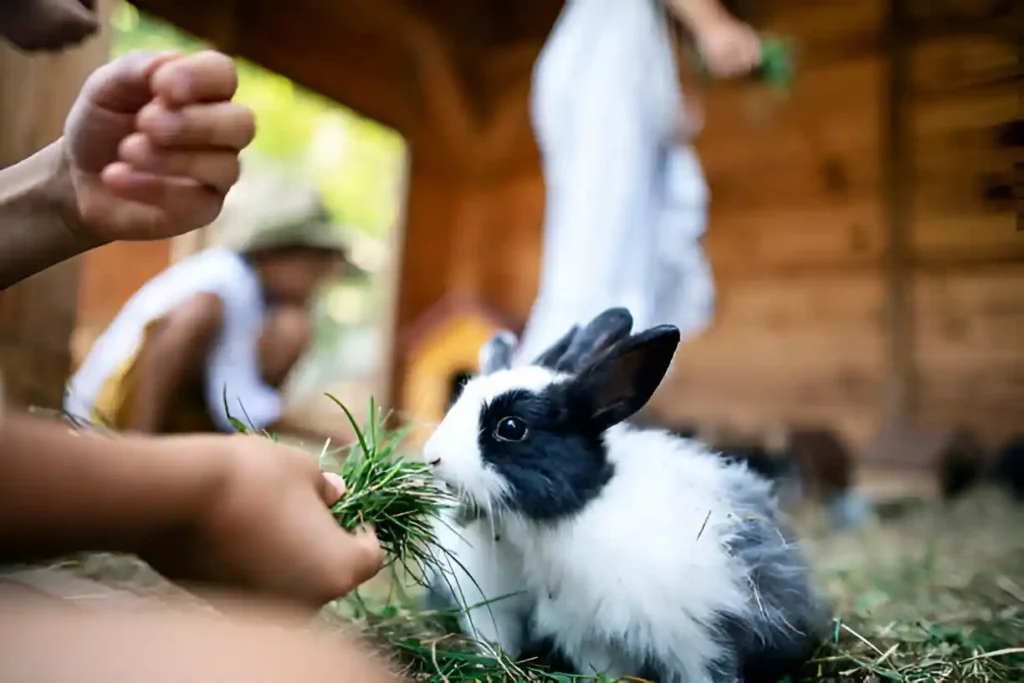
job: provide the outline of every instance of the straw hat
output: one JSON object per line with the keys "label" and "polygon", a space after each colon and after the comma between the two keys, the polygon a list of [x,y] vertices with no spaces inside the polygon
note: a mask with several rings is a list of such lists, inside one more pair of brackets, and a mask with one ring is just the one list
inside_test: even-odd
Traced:
{"label": "straw hat", "polygon": [[208,228],[210,245],[224,247],[243,253],[251,253],[269,248],[289,246],[303,246],[334,251],[352,266],[348,256],[350,247],[341,227],[332,221],[319,191],[310,183],[296,174],[282,171],[247,157],[243,164],[243,171],[238,182],[227,194],[221,214]]}

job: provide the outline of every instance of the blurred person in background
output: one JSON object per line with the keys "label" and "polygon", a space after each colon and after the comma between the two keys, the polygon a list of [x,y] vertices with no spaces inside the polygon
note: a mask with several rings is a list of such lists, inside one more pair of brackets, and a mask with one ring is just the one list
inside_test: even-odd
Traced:
{"label": "blurred person in background", "polygon": [[713,279],[702,245],[707,209],[707,187],[691,141],[701,128],[701,115],[681,92],[672,32],[674,18],[688,28],[711,75],[721,78],[743,76],[761,65],[761,41],[754,29],[732,16],[717,0],[568,0],[535,65],[531,115],[542,157],[547,192],[541,277],[537,296],[517,356],[528,361],[557,340],[572,323],[583,323],[609,307],[623,306],[629,309],[639,330],[663,323],[678,326],[684,339],[698,334],[711,319],[714,297]]}
{"label": "blurred person in background", "polygon": [[[371,682],[396,680],[383,664],[348,642],[315,638],[308,630],[310,611],[346,593],[379,571],[384,558],[371,530],[352,535],[340,529],[327,508],[343,494],[340,480],[322,475],[314,457],[263,438],[247,436],[108,437],[69,429],[63,422],[4,410],[0,391],[0,565],[40,562],[76,552],[103,550],[138,554],[168,578],[193,586],[235,590],[234,603],[246,607],[230,619],[157,605],[129,613],[110,605],[88,607],[50,599],[0,574],[0,680],[67,681],[265,681],[345,679]],[[233,62],[225,55],[208,51],[190,55],[133,52],[97,70],[84,85],[61,138],[28,159],[0,171],[0,288],[5,288],[45,268],[110,241],[167,238],[213,221],[238,173],[238,152],[251,141],[254,127],[251,111],[230,102],[238,80]],[[23,49],[59,49],[79,42],[97,27],[90,2],[75,0],[7,0],[0,4],[0,35]]]}
{"label": "blurred person in background", "polygon": [[130,299],[92,347],[70,383],[65,399],[65,411],[76,418],[125,430],[157,434],[233,431],[232,418],[251,428],[321,441],[330,436],[346,445],[352,435],[341,418],[334,434],[321,434],[285,412],[282,386],[311,343],[313,332],[312,304],[321,288],[339,273],[356,269],[346,257],[346,246],[316,189],[298,178],[247,163],[239,183],[229,193],[219,218],[209,227],[215,245],[183,259],[149,281]]}

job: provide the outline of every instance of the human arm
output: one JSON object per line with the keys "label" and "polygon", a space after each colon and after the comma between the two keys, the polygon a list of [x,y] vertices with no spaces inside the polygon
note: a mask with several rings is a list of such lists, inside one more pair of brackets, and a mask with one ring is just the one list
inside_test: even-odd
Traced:
{"label": "human arm", "polygon": [[319,448],[329,439],[330,443],[329,448],[333,450],[351,445],[356,441],[355,433],[348,424],[347,419],[338,408],[339,418],[337,427],[327,428],[321,423],[313,424],[301,415],[293,412],[286,412],[273,424],[265,429],[269,432],[290,436],[306,444]]}
{"label": "human arm", "polygon": [[113,240],[159,239],[181,234],[210,223],[219,214],[225,194],[239,176],[239,151],[249,144],[255,132],[251,111],[230,101],[238,82],[234,64],[226,55],[208,51],[185,56],[134,51],[98,69],[88,78],[66,121],[64,137],[28,159],[0,172],[0,288],[5,288],[31,274],[74,255]]}
{"label": "human arm", "polygon": [[710,72],[716,77],[725,78],[744,75],[758,67],[761,61],[761,46],[759,36],[753,28],[730,14],[718,0],[664,0],[665,4],[675,16],[693,35]]}
{"label": "human arm", "polygon": [[0,291],[28,276],[98,245],[100,241],[76,230],[76,209],[69,168],[63,150],[63,142],[59,140],[21,162],[0,170]]}
{"label": "human arm", "polygon": [[208,355],[220,331],[223,320],[223,302],[213,293],[199,293],[180,304],[149,327],[146,340],[135,363],[135,382],[131,410],[131,419],[127,427],[131,430],[146,433],[157,434],[165,432],[170,413],[190,378],[202,381]]}
{"label": "human arm", "polygon": [[232,586],[296,599],[315,607],[344,594],[379,571],[384,557],[372,533],[348,534],[337,525],[327,508],[342,495],[337,480],[324,477],[313,456],[260,437],[211,435],[173,437],[111,436],[71,428],[62,422],[6,412],[0,420],[0,563],[36,561],[74,552],[97,550],[136,553],[171,579]]}

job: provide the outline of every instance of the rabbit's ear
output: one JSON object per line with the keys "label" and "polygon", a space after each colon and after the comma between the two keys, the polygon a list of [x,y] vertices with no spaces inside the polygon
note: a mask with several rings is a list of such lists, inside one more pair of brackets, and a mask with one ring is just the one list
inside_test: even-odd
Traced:
{"label": "rabbit's ear", "polygon": [[480,348],[479,355],[480,374],[485,375],[510,368],[512,363],[512,359],[518,343],[517,337],[511,331],[503,330],[497,333],[485,344]]}
{"label": "rabbit's ear", "polygon": [[557,368],[559,362],[572,343],[579,331],[578,325],[573,325],[571,329],[550,347],[533,360],[531,364],[553,370]]}
{"label": "rabbit's ear", "polygon": [[597,316],[576,336],[557,364],[555,370],[573,373],[579,371],[590,358],[596,357],[605,350],[628,336],[632,328],[633,320],[627,308],[620,307],[605,310]]}
{"label": "rabbit's ear", "polygon": [[680,332],[675,326],[661,325],[632,336],[591,360],[572,381],[571,387],[575,400],[587,406],[588,418],[597,429],[604,430],[632,416],[647,403],[665,376],[680,340]]}

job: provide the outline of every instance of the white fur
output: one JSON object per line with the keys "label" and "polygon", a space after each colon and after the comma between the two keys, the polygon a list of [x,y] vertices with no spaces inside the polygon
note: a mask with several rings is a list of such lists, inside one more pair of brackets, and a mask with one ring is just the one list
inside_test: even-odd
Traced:
{"label": "white fur", "polygon": [[648,651],[680,673],[679,681],[703,681],[707,663],[722,654],[707,625],[723,609],[742,615],[746,611],[748,590],[743,566],[731,561],[722,546],[730,537],[736,515],[725,496],[733,474],[743,470],[726,470],[718,459],[692,445],[659,432],[636,432],[620,426],[609,431],[609,455],[617,472],[602,494],[578,516],[549,528],[539,528],[522,519],[508,519],[509,540],[522,550],[527,584],[538,599],[534,625],[539,636],[552,636],[585,673],[590,666],[614,677],[635,674],[644,663],[608,647],[610,643],[629,643],[628,652]]}
{"label": "white fur", "polygon": [[450,553],[446,556],[436,556],[444,575],[435,579],[435,589],[442,589],[452,601],[461,608],[459,619],[463,632],[472,636],[479,641],[499,645],[505,653],[517,654],[521,651],[523,630],[532,605],[524,584],[521,556],[507,541],[497,539],[489,519],[477,519],[462,527],[455,525],[454,513],[434,524],[438,543]]}
{"label": "white fur", "polygon": [[[483,589],[483,597],[474,588],[464,605],[505,594],[524,585],[534,609],[532,626],[536,636],[552,637],[583,673],[602,672],[612,677],[636,674],[644,663],[635,655],[642,652],[669,666],[675,674],[664,683],[695,683],[708,680],[707,664],[720,656],[722,647],[708,625],[723,611],[756,620],[748,567],[730,556],[725,546],[747,516],[761,514],[763,509],[739,509],[730,491],[747,490],[753,501],[768,494],[769,484],[741,466],[729,465],[696,442],[679,439],[664,432],[617,426],[606,432],[606,447],[616,473],[598,497],[576,515],[559,522],[540,525],[500,506],[500,497],[507,489],[500,475],[483,461],[477,443],[479,414],[484,402],[515,387],[536,391],[563,377],[542,368],[530,366],[473,379],[426,445],[427,459],[441,458],[435,474],[486,510],[487,518],[473,522],[465,531],[473,538],[467,543],[446,541]],[[508,633],[524,610],[521,600],[502,618],[488,639],[499,643],[514,657],[518,640]],[[499,533],[502,542],[496,544],[491,531]],[[463,574],[458,583],[469,583]]]}

